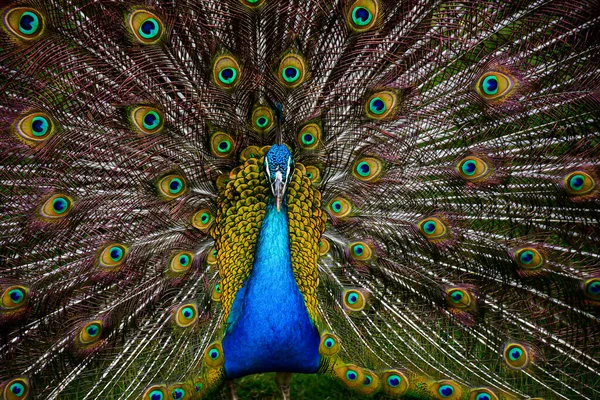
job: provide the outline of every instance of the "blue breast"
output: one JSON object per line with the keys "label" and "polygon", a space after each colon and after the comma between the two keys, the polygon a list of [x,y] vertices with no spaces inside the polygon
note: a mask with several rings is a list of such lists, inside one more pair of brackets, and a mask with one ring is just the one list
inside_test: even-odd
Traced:
{"label": "blue breast", "polygon": [[320,338],[316,328],[310,319],[301,293],[295,281],[291,264],[287,212],[287,206],[283,204],[279,213],[276,209],[274,202],[270,199],[261,228],[256,248],[254,265],[250,276],[243,287],[237,292],[227,324],[227,329],[222,342],[225,360],[225,369],[227,380],[251,374],[266,372],[288,372],[313,373],[317,371],[320,359],[318,351]]}

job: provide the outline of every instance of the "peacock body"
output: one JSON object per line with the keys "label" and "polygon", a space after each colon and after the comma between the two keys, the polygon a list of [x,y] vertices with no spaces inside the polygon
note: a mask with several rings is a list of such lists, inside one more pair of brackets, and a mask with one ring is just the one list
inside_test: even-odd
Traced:
{"label": "peacock body", "polygon": [[334,1],[230,0],[132,1],[25,0],[0,3],[0,197],[0,393],[3,399],[218,399],[222,387],[243,376],[273,371],[286,399],[292,373],[321,374],[351,390],[357,398],[504,400],[525,399],[594,399],[600,397],[600,123],[600,3],[581,0],[442,1],[438,0],[342,0]]}

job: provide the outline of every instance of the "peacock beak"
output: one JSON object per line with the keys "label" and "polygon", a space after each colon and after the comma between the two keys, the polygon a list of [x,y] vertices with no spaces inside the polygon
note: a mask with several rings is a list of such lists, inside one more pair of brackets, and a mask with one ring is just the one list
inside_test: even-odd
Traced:
{"label": "peacock beak", "polygon": [[271,186],[272,192],[275,199],[277,211],[280,211],[281,205],[282,204],[286,189],[286,183],[283,179],[283,177],[279,171],[276,175],[274,180]]}

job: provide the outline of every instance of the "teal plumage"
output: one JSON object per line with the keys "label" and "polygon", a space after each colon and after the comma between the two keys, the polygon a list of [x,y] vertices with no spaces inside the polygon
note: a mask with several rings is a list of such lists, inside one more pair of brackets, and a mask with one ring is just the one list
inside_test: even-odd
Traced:
{"label": "teal plumage", "polygon": [[345,0],[333,1],[228,0],[128,1],[33,0],[0,2],[0,336],[0,397],[4,399],[209,399],[235,393],[234,378],[272,371],[285,399],[290,397],[291,372],[325,375],[332,397],[495,400],[502,399],[594,399],[600,395],[600,212],[600,85],[599,2],[582,0],[438,1]]}

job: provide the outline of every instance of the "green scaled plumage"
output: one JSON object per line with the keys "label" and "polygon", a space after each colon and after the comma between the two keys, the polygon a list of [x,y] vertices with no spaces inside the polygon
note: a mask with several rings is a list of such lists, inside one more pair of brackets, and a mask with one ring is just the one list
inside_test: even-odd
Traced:
{"label": "green scaled plumage", "polygon": [[[308,398],[507,399],[594,399],[600,397],[600,27],[598,0],[405,0],[229,0],[135,1],[23,0],[0,4],[0,399],[210,399],[235,393],[230,364],[234,318],[252,315],[249,304],[289,304],[281,293],[282,277],[271,283],[278,290],[251,291],[254,267],[262,267],[261,284],[269,287],[268,268],[285,268],[295,311],[255,323],[254,335],[273,325],[274,335],[301,329],[273,321],[301,321],[316,340],[306,340],[312,368],[321,375],[291,378],[289,371],[274,371],[284,398]],[[290,152],[288,175],[275,179],[275,164],[264,161],[273,144],[284,144]],[[264,215],[281,207],[288,212],[268,234],[278,238],[261,244]],[[289,250],[270,259],[290,259],[275,266],[256,260],[258,245]],[[289,359],[294,351],[260,349],[265,366]],[[274,181],[283,179],[285,192],[277,199]]]}

